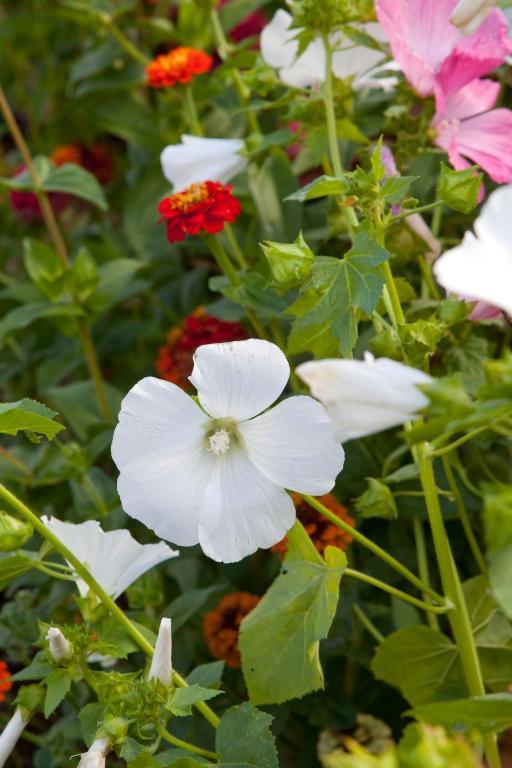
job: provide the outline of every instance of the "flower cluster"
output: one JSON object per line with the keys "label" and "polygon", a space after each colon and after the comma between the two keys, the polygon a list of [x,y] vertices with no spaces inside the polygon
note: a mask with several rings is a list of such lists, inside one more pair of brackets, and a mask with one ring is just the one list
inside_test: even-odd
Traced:
{"label": "flower cluster", "polygon": [[160,221],[166,223],[167,240],[171,243],[181,242],[187,235],[196,235],[201,233],[214,234],[223,230],[225,223],[233,223],[241,213],[241,207],[239,201],[232,195],[231,186],[209,181],[195,183],[183,190],[165,198],[159,204]]}
{"label": "flower cluster", "polygon": [[147,84],[155,88],[167,88],[178,84],[185,84],[190,82],[198,75],[209,72],[213,65],[213,58],[208,54],[200,50],[184,46],[180,46],[155,58],[146,68]]}

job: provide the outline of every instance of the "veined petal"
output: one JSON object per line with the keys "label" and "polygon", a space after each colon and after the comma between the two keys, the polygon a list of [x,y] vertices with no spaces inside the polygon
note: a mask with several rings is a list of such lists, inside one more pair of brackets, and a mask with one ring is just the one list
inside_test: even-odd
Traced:
{"label": "veined petal", "polygon": [[206,345],[199,347],[194,356],[194,367],[190,380],[197,390],[201,405],[209,415],[215,418],[231,418],[237,420],[246,420],[260,413],[268,407],[279,397],[287,382],[289,375],[289,365],[285,355],[275,344],[259,339],[248,340]]}
{"label": "veined petal", "polygon": [[512,145],[510,139],[512,132],[512,110],[500,108],[467,119],[461,122],[457,132],[455,141],[458,154],[471,160],[482,168],[496,182],[500,184],[510,184],[512,180]]}
{"label": "veined petal", "polygon": [[242,449],[234,449],[217,459],[206,494],[199,524],[199,542],[206,555],[219,562],[236,562],[253,553],[259,548],[268,548],[281,540],[295,521],[295,510],[292,500],[285,491],[266,478],[252,462]]}
{"label": "veined petal", "polygon": [[332,423],[326,410],[317,402],[310,397],[296,396],[287,399],[265,413],[251,420],[239,424],[238,429],[243,439],[245,449],[250,459],[269,480],[276,484],[294,491],[318,495],[323,495],[332,489],[336,478],[343,466],[344,452],[334,436]]}
{"label": "veined petal", "polygon": [[[98,522],[93,520],[78,524],[61,521],[56,518],[43,517],[42,520],[47,527],[51,529],[72,553],[79,559],[108,594],[114,599],[146,571],[164,561],[179,554],[162,541],[156,544],[141,544],[135,540],[127,530],[119,530],[104,532]],[[76,583],[81,595],[85,596],[90,588],[79,576]]]}

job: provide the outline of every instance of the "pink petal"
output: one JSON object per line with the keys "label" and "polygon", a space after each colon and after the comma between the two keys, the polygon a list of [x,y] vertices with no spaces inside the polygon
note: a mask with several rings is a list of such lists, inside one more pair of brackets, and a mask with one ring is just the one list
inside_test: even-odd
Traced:
{"label": "pink petal", "polygon": [[456,146],[456,154],[468,158],[485,170],[494,181],[500,184],[512,183],[512,111],[500,108],[472,117],[461,122],[453,140]]}
{"label": "pink petal", "polygon": [[437,110],[433,123],[434,127],[443,120],[450,119],[462,120],[490,110],[495,106],[500,90],[500,83],[484,79],[482,80],[475,80],[448,97],[439,89],[436,94]]}

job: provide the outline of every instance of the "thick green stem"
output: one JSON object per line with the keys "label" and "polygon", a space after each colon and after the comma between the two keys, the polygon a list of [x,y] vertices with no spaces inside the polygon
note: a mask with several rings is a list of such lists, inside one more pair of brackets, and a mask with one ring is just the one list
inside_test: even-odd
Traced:
{"label": "thick green stem", "polygon": [[196,746],[173,735],[163,727],[159,726],[157,729],[158,734],[169,743],[177,747],[198,755],[217,761],[217,754],[208,750]]}
{"label": "thick green stem", "polygon": [[248,264],[242,250],[239,245],[238,241],[232,227],[230,223],[226,223],[224,227],[224,231],[231,250],[233,255],[238,263],[241,269],[248,269]]}
{"label": "thick green stem", "polygon": [[331,523],[348,533],[357,541],[383,560],[392,568],[398,572],[407,580],[423,593],[430,596],[435,602],[444,607],[446,603],[444,597],[437,593],[424,583],[411,571],[387,552],[343,520],[339,518],[320,502],[313,497],[306,494],[302,494],[302,498],[313,508],[325,517],[329,519]]}
{"label": "thick green stem", "polygon": [[348,576],[364,582],[390,594],[395,597],[405,602],[407,602],[425,611],[437,614],[442,614],[451,610],[451,606],[446,604],[442,606],[436,606],[418,599],[386,583],[371,576],[353,569],[347,568],[344,572],[344,576]]}
{"label": "thick green stem", "polygon": [[[7,489],[4,485],[0,484],[0,497],[24,518],[31,523],[34,529],[46,540],[50,542],[59,553],[73,568],[108,610],[124,628],[142,650],[151,658],[155,652],[153,646],[135,626],[95,579],[88,570],[81,562],[39,518],[19,499]],[[217,727],[220,721],[211,708],[202,701],[195,706],[213,726]],[[187,687],[187,682],[173,669],[173,682],[180,687]]]}
{"label": "thick green stem", "polygon": [[[413,526],[419,574],[423,582],[430,586],[430,576],[429,572],[424,531],[422,521],[416,517],[413,520]],[[436,615],[428,612],[427,617],[428,622],[432,629],[439,630],[439,623]],[[424,595],[424,598],[427,603],[431,602],[428,595]],[[420,496],[424,497],[422,491]]]}

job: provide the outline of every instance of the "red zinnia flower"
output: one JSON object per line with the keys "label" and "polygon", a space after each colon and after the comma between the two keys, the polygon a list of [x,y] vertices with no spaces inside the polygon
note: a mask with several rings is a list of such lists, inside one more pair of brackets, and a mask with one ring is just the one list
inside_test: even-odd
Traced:
{"label": "red zinnia flower", "polygon": [[156,57],[146,68],[147,84],[155,88],[170,87],[178,83],[189,83],[197,75],[209,72],[213,65],[213,58],[205,52],[184,46],[180,46],[167,53]]}
{"label": "red zinnia flower", "polygon": [[247,333],[244,327],[237,323],[220,320],[207,314],[203,309],[199,308],[190,315],[186,317],[181,326],[171,329],[167,337],[166,344],[160,348],[156,365],[156,369],[159,377],[171,382],[184,389],[188,389],[190,385],[188,378],[192,372],[193,366],[193,355],[198,346],[214,343],[242,340],[247,339]]}
{"label": "red zinnia flower", "polygon": [[[298,518],[305,528],[318,552],[322,554],[327,546],[335,546],[345,551],[354,537],[331,523],[328,519],[324,518],[297,494],[292,494]],[[348,513],[345,507],[338,502],[331,493],[318,497],[319,501],[338,517],[354,527],[354,520]],[[286,537],[272,547],[272,551],[284,558],[287,548],[287,541]]]}
{"label": "red zinnia flower", "polygon": [[231,223],[238,217],[241,211],[240,203],[231,193],[232,186],[209,181],[198,184],[193,184],[181,192],[171,195],[160,202],[158,210],[161,215],[161,221],[166,221],[167,229],[167,239],[171,244],[182,240],[188,235],[196,235],[203,231],[209,234],[217,233],[222,230],[226,222]]}
{"label": "red zinnia flower", "polygon": [[11,673],[7,665],[4,661],[0,661],[0,702],[5,700],[5,693],[12,688],[12,683],[9,679],[11,675]]}
{"label": "red zinnia flower", "polygon": [[242,621],[254,608],[260,600],[259,596],[245,592],[241,592],[228,595],[221,599],[215,609],[210,612],[204,617],[203,628],[205,638],[209,651],[214,658],[225,661],[230,668],[239,668],[241,661],[240,653],[238,647],[239,628]]}

